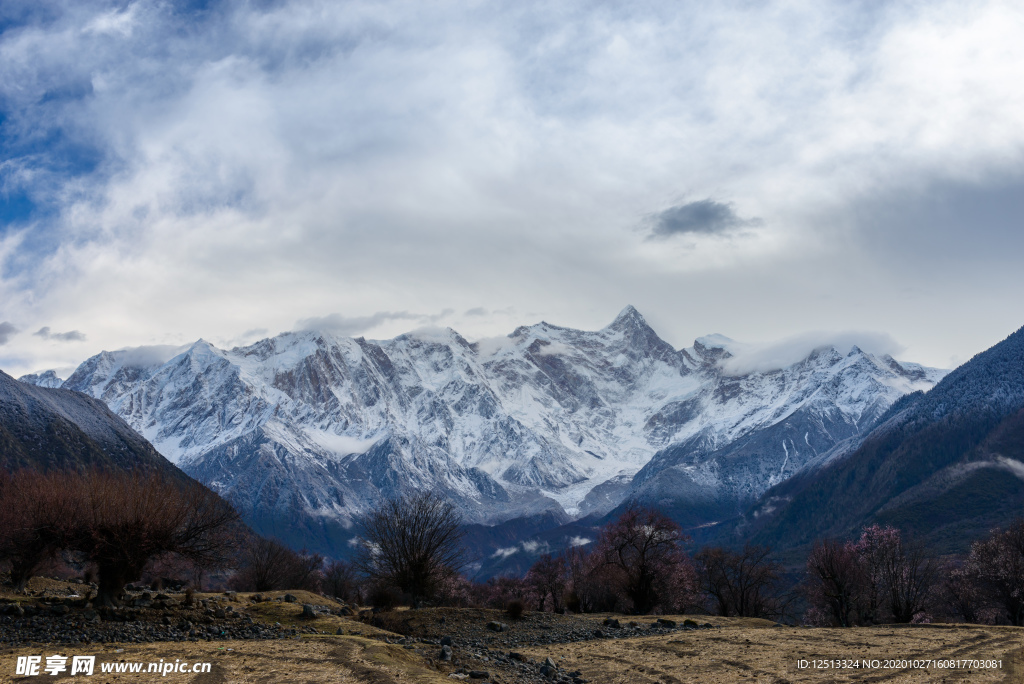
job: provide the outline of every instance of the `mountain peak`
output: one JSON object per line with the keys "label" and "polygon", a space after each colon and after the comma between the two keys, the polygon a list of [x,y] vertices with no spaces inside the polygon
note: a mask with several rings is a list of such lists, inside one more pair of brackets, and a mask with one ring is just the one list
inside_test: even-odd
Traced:
{"label": "mountain peak", "polygon": [[621,330],[639,327],[650,328],[644,318],[636,308],[631,305],[627,305],[617,316],[611,324],[607,326],[608,329]]}
{"label": "mountain peak", "polygon": [[41,387],[52,388],[58,388],[63,384],[63,379],[57,376],[55,370],[47,370],[37,374],[29,374],[18,378],[18,381],[27,384]]}
{"label": "mountain peak", "polygon": [[708,349],[721,349],[727,351],[733,351],[733,348],[737,345],[736,341],[722,334],[715,333],[696,338],[694,342],[695,346],[699,346]]}

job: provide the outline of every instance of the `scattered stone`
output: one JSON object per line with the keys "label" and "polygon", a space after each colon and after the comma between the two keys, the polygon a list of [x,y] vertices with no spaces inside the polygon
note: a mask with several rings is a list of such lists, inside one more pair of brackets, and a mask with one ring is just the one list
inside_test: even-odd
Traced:
{"label": "scattered stone", "polygon": [[470,679],[486,679],[490,678],[490,674],[486,671],[474,670],[468,673]]}
{"label": "scattered stone", "polygon": [[446,662],[450,662],[453,656],[453,652],[450,645],[442,645],[439,655],[439,660]]}
{"label": "scattered stone", "polygon": [[446,635],[441,637],[440,644],[443,646],[453,646],[453,640],[451,636]]}
{"label": "scattered stone", "polygon": [[664,627],[668,627],[673,628],[677,626],[677,622],[673,620],[665,618],[659,618],[656,623],[656,625]]}
{"label": "scattered stone", "polygon": [[297,597],[291,594],[285,594],[283,598],[285,602],[292,603],[294,603],[298,601]]}
{"label": "scattered stone", "polygon": [[299,617],[303,619],[315,619],[317,615],[312,605],[308,604],[303,604],[302,608],[302,612]]}
{"label": "scattered stone", "polygon": [[603,624],[608,627],[615,628],[617,629],[621,627],[618,619],[608,617],[610,618],[605,619]]}
{"label": "scattered stone", "polygon": [[497,632],[502,632],[507,630],[507,624],[496,621],[490,621],[487,625],[487,629]]}

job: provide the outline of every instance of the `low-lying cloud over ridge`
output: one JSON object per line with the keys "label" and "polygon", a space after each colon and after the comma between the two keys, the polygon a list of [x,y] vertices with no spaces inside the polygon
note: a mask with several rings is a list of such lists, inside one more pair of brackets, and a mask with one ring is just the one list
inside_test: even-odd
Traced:
{"label": "low-lying cloud over ridge", "polygon": [[839,332],[814,331],[784,339],[765,343],[742,343],[720,336],[710,336],[698,340],[707,342],[706,346],[723,348],[730,353],[730,357],[721,361],[720,366],[726,373],[739,376],[755,372],[767,372],[787,367],[804,359],[816,350],[834,348],[841,354],[848,354],[855,346],[866,352],[879,356],[888,355],[894,357],[906,349],[886,333],[849,331]]}

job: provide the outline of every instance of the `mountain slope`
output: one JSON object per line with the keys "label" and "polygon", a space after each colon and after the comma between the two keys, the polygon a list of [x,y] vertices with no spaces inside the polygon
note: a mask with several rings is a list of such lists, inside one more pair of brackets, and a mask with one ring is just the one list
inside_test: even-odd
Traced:
{"label": "mountain slope", "polygon": [[0,372],[0,468],[8,471],[28,467],[44,470],[100,467],[117,470],[128,469],[156,470],[184,478],[184,474],[165,459],[147,442],[102,402],[83,394],[67,390],[31,386]]}
{"label": "mountain slope", "polygon": [[668,499],[691,511],[694,521],[719,520],[821,456],[838,441],[863,434],[896,399],[911,391],[930,388],[941,372],[872,355],[855,348],[843,352],[827,347],[786,368],[737,374],[729,372],[730,341],[717,335],[698,339],[690,349],[677,350],[659,338],[636,310],[628,306],[609,326],[597,331],[580,331],[544,323],[520,327],[507,337],[470,343],[452,330],[419,331],[383,341],[344,338],[317,331],[286,333],[243,348],[220,350],[202,340],[186,348],[106,351],[84,362],[63,385],[102,399],[172,461],[231,500],[256,528],[329,553],[341,553],[350,521],[380,499],[418,488],[441,492],[458,503],[468,522],[491,525],[518,518],[557,519],[607,513],[629,496]]}
{"label": "mountain slope", "polygon": [[802,474],[768,492],[763,501],[751,510],[740,529],[748,534],[754,531],[758,540],[785,548],[805,546],[818,537],[852,535],[861,525],[877,522],[899,525],[939,549],[960,549],[992,527],[1024,514],[1024,328],[950,373],[929,392],[909,395],[891,407],[879,426],[857,448],[817,470]]}

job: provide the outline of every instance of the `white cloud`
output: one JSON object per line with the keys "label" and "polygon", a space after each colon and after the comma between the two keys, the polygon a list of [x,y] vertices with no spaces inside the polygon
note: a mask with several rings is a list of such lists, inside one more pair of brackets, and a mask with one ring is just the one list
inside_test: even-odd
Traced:
{"label": "white cloud", "polygon": [[128,367],[148,368],[162,365],[176,356],[188,350],[189,345],[176,346],[172,345],[152,345],[119,350],[121,364]]}
{"label": "white cloud", "polygon": [[[1007,333],[1024,280],[1010,268],[1020,236],[985,240],[986,222],[970,224],[986,248],[953,279],[914,258],[914,242],[957,256],[957,242],[929,234],[926,223],[895,224],[891,239],[908,247],[894,264],[891,244],[867,240],[862,204],[895,191],[905,203],[924,203],[935,184],[1024,184],[1023,8],[1010,2],[883,4],[819,3],[596,5],[581,3],[426,7],[408,2],[226,4],[195,14],[168,3],[93,1],[43,4],[45,10],[0,35],[0,100],[12,157],[0,160],[0,188],[27,193],[48,211],[0,231],[0,297],[3,319],[19,329],[89,330],[89,349],[185,342],[200,337],[235,340],[254,328],[278,330],[337,311],[342,332],[365,326],[384,338],[421,324],[403,313],[460,310],[444,322],[470,338],[492,337],[541,318],[564,325],[599,328],[628,302],[667,325],[658,331],[678,346],[707,330],[728,329],[745,338],[766,338],[819,327],[890,329],[920,361],[970,354]],[[644,217],[704,198],[730,209],[714,226],[760,217],[757,230],[693,230],[694,222],[675,222],[673,240],[645,241]],[[15,371],[81,361],[81,351],[39,348],[26,334],[6,343],[0,366]],[[970,319],[953,334],[938,334],[935,322],[954,310]],[[972,306],[984,291],[993,305],[985,311]],[[496,315],[506,306],[534,314]],[[29,142],[58,139],[42,150]]]}
{"label": "white cloud", "polygon": [[346,435],[342,435],[324,431],[306,430],[307,435],[318,444],[327,450],[341,456],[366,453],[380,439],[376,436],[364,437]]}
{"label": "white cloud", "polygon": [[535,354],[539,356],[549,356],[570,355],[574,352],[570,347],[559,341],[552,341],[541,344],[539,349]]}

